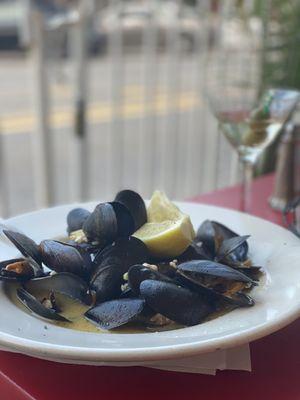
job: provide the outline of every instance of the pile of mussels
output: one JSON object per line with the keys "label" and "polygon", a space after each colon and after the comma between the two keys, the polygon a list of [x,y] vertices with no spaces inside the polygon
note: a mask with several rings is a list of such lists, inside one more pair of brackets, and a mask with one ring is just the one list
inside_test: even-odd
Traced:
{"label": "pile of mussels", "polygon": [[[147,221],[147,214],[145,204],[139,194],[130,190],[124,190],[118,193],[114,201],[97,205],[93,212],[80,208],[73,209],[67,216],[68,238],[65,242],[56,240],[43,240],[39,245],[22,233],[7,230],[3,232],[22,254],[23,257],[0,262],[0,279],[7,283],[18,282],[17,295],[18,299],[37,316],[51,320],[71,322],[61,314],[62,304],[58,306],[55,297],[57,293],[90,306],[84,317],[103,329],[113,329],[131,322],[138,322],[150,326],[169,323],[173,321],[181,325],[190,326],[200,323],[217,310],[251,306],[255,303],[247,293],[258,281],[260,267],[252,266],[248,256],[247,236],[240,236],[225,226],[217,222],[208,220],[202,223],[192,244],[176,260],[154,259],[150,256],[144,243],[131,235]],[[40,300],[32,294],[36,288],[49,293],[48,297]]]}

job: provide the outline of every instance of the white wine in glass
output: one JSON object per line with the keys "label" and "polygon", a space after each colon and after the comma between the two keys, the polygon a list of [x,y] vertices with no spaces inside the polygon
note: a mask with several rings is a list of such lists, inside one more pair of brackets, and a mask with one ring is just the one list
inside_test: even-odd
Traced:
{"label": "white wine in glass", "polygon": [[299,99],[299,92],[293,90],[271,89],[266,92],[258,103],[258,107],[251,111],[236,110],[232,111],[220,111],[216,113],[221,129],[224,134],[233,147],[236,148],[240,156],[244,162],[255,163],[258,157],[264,149],[272,143],[280,132],[283,126],[289,118],[295,107]]}
{"label": "white wine in glass", "polygon": [[226,104],[220,107],[212,107],[218,120],[220,129],[231,144],[238,152],[240,161],[243,163],[244,178],[243,176],[242,211],[251,212],[251,185],[254,166],[263,150],[272,143],[281,131],[284,125],[288,120],[293,112],[299,100],[300,93],[296,90],[274,89],[268,89],[257,102],[257,106],[251,110],[238,107],[226,108]]}

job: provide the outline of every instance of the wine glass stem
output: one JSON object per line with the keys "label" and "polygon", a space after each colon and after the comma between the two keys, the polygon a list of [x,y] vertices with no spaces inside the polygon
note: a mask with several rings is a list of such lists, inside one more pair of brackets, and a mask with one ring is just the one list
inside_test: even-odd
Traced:
{"label": "wine glass stem", "polygon": [[248,161],[242,159],[243,173],[243,185],[242,190],[241,205],[241,209],[242,211],[250,213],[251,212],[252,202],[252,187],[253,173],[253,169],[254,167],[252,163]]}

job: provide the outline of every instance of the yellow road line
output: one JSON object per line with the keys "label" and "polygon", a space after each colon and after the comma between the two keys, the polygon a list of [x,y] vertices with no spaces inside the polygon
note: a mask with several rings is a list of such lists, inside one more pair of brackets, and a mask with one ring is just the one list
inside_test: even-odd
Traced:
{"label": "yellow road line", "polygon": [[[164,115],[169,113],[178,111],[182,112],[191,110],[197,108],[201,103],[199,98],[194,92],[186,92],[172,98],[165,94],[158,94],[152,104],[138,101],[134,102],[125,102],[115,107],[110,103],[94,103],[89,106],[87,112],[88,121],[92,124],[110,122],[115,116],[124,119],[133,119],[142,117],[146,115]],[[35,114],[16,114],[0,118],[1,133],[5,134],[22,133],[34,131],[36,122]],[[52,128],[60,128],[71,127],[74,122],[74,112],[70,109],[55,111],[50,115],[50,124]]]}

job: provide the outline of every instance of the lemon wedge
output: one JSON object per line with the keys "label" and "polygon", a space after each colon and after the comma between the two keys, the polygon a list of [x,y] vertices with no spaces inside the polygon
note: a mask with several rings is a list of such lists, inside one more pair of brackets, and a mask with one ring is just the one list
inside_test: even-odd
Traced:
{"label": "lemon wedge", "polygon": [[156,257],[162,257],[171,258],[180,255],[190,244],[195,236],[195,233],[191,222],[189,216],[181,212],[177,206],[171,202],[163,192],[155,191],[151,199],[147,210],[148,222],[145,224],[132,235],[143,241],[148,248],[151,254]]}

